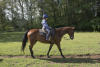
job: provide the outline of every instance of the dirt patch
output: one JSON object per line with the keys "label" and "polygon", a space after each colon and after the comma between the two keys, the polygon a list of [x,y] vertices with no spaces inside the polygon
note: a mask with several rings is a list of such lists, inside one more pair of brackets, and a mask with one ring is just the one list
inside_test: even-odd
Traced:
{"label": "dirt patch", "polygon": [[[65,55],[66,58],[86,58],[99,59],[100,58],[100,54],[85,54],[83,55]],[[6,55],[8,56],[4,55],[1,55],[0,58],[31,58],[31,56],[29,55],[24,55],[26,56],[20,55],[21,56],[17,55]],[[39,55],[34,57],[38,58],[47,58],[47,56],[43,55]],[[60,56],[50,56],[50,58],[63,58]]]}
{"label": "dirt patch", "polygon": [[[84,54],[86,55],[66,55],[65,58],[63,58],[60,56],[50,56],[50,58],[46,58],[48,57],[43,55],[38,56],[34,56],[36,57],[36,59],[44,60],[48,61],[49,65],[51,62],[51,64],[58,63],[100,63],[100,54],[90,54],[92,55],[88,54]],[[0,62],[5,58],[33,58],[30,56],[29,55],[25,56],[21,55],[23,56],[14,56],[10,55],[8,56],[0,56],[1,59]]]}

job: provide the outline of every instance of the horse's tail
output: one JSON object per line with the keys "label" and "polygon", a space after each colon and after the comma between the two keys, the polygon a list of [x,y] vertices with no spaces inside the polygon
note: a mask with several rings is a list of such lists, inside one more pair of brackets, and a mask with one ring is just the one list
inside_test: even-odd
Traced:
{"label": "horse's tail", "polygon": [[24,35],[22,43],[22,48],[21,49],[24,53],[24,51],[26,44],[26,43],[28,39],[27,34],[29,31],[29,29]]}

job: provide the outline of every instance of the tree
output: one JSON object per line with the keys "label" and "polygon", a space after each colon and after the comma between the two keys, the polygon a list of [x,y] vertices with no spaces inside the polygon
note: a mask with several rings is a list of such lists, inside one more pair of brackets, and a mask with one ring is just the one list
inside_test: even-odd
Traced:
{"label": "tree", "polygon": [[[14,28],[12,29],[20,31],[29,29],[34,28],[41,28],[41,22],[43,13],[45,13],[49,15],[49,19],[48,22],[49,26],[56,28],[56,27],[69,26],[75,26],[77,30],[94,30],[94,26],[92,25],[95,25],[97,31],[97,27],[98,28],[100,27],[97,25],[99,21],[98,18],[99,18],[98,13],[99,15],[99,6],[98,8],[94,7],[97,6],[96,2],[98,0],[2,0],[0,3],[0,26],[2,30],[5,29],[10,28]],[[98,21],[96,23],[94,20]],[[99,1],[97,2],[98,4],[99,2]],[[97,13],[97,17],[96,15]]]}

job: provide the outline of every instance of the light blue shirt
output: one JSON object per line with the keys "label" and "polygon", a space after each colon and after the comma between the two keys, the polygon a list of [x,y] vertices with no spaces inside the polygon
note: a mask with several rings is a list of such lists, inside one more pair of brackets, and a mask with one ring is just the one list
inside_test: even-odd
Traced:
{"label": "light blue shirt", "polygon": [[43,27],[49,27],[46,20],[44,18],[41,23]]}

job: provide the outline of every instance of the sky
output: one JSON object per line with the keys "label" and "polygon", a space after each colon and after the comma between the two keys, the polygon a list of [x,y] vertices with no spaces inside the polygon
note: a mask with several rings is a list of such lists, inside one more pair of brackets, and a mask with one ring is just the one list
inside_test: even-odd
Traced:
{"label": "sky", "polygon": [[[6,15],[6,17],[10,20],[12,20],[12,14],[11,7],[9,3],[6,4],[6,9],[4,11]],[[16,7],[12,10],[15,12],[17,12],[19,17],[22,18],[22,12],[19,2],[14,2],[13,6],[14,6]],[[23,2],[23,6],[24,10],[23,8],[24,16],[24,17],[27,21],[29,19],[29,15],[27,15],[31,12],[27,11],[27,6],[25,2]],[[36,15],[32,16],[33,19],[35,16],[40,16],[39,13],[39,8],[36,8],[36,12],[35,10]],[[34,5],[33,3],[33,7],[37,7],[37,6],[36,2]],[[31,10],[33,11],[32,14],[34,11],[34,9]],[[27,4],[30,6],[30,3]],[[22,6],[22,3],[21,4]],[[13,14],[13,16],[14,16],[14,15]]]}

